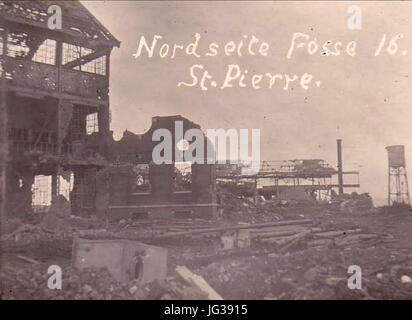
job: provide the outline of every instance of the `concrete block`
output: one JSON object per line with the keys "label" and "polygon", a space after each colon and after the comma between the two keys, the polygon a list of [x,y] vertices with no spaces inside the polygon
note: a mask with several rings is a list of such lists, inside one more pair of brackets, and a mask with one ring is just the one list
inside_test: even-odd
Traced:
{"label": "concrete block", "polygon": [[97,268],[106,267],[116,280],[123,283],[127,283],[134,280],[144,283],[150,282],[156,280],[164,280],[166,276],[167,266],[167,249],[162,248],[128,240],[117,239],[115,240],[91,240],[79,238],[75,238],[73,245],[72,266],[79,270],[86,268],[95,267]]}

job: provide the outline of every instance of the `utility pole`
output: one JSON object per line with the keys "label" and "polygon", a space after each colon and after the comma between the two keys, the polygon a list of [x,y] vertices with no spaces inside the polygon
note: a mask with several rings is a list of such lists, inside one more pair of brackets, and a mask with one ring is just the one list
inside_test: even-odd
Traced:
{"label": "utility pole", "polygon": [[338,192],[341,197],[344,193],[343,186],[343,174],[342,155],[342,141],[341,139],[337,139],[337,157],[338,177]]}

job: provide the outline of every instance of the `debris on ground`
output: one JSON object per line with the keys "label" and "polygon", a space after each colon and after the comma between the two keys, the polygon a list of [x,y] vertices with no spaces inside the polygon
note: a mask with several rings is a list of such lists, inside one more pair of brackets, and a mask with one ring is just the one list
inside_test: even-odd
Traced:
{"label": "debris on ground", "polygon": [[[352,201],[350,206],[333,203],[302,207],[297,203],[289,202],[287,206],[280,206],[275,200],[255,201],[228,194],[225,199],[231,199],[225,206],[225,210],[232,210],[213,220],[184,218],[162,219],[122,219],[110,223],[92,218],[84,218],[67,214],[55,214],[52,209],[30,220],[10,219],[2,224],[1,249],[4,257],[0,275],[2,287],[2,299],[207,299],[212,296],[227,299],[409,299],[412,295],[412,233],[412,216],[407,210],[402,214],[389,213],[386,209],[360,209],[362,203],[368,203],[368,196],[350,194],[345,201]],[[107,268],[87,268],[79,270],[73,268],[73,238],[110,240],[114,239],[138,241],[149,245],[167,249],[167,275],[165,279],[143,283],[136,280],[119,283]],[[51,264],[62,267],[62,290],[49,290],[47,269]],[[362,269],[362,290],[350,290],[347,285],[349,265],[359,265]]]}

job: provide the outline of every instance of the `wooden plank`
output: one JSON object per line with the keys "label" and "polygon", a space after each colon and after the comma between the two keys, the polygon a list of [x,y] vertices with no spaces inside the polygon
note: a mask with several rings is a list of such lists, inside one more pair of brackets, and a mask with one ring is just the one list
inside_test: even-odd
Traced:
{"label": "wooden plank", "polygon": [[98,58],[106,55],[107,51],[104,49],[103,51],[99,50],[91,53],[75,60],[69,62],[63,65],[64,68],[68,68],[70,69],[78,66],[83,65],[89,62]]}
{"label": "wooden plank", "polygon": [[306,229],[299,231],[301,232],[293,231],[280,231],[267,233],[259,234],[255,234],[251,235],[252,238],[257,239],[264,239],[276,237],[291,236],[307,230],[309,230],[312,232],[317,232],[322,230],[319,228],[313,228],[311,229]]}
{"label": "wooden plank", "polygon": [[218,228],[210,228],[199,230],[184,231],[180,232],[167,233],[160,235],[154,237],[158,239],[160,238],[164,238],[180,236],[203,233],[211,233],[222,232],[232,230],[246,229],[257,228],[261,228],[269,226],[281,226],[288,225],[305,224],[309,224],[313,221],[309,219],[303,219],[299,220],[288,220],[269,223],[254,224],[238,225],[231,226]]}
{"label": "wooden plank", "polygon": [[284,253],[289,250],[292,246],[296,245],[296,244],[304,239],[311,233],[310,230],[297,234],[290,242],[287,243],[279,249],[279,253]]}
{"label": "wooden plank", "polygon": [[183,279],[188,283],[194,286],[207,295],[209,301],[210,300],[223,300],[223,299],[204,279],[204,278],[191,272],[187,267],[183,266],[177,266],[176,269],[175,269],[179,276]]}
{"label": "wooden plank", "polygon": [[302,225],[304,226],[299,225],[296,225],[292,226],[278,226],[261,228],[253,229],[249,229],[252,235],[253,234],[263,234],[273,232],[290,231],[288,232],[292,231],[296,233],[301,232],[307,229],[309,227],[306,225]]}
{"label": "wooden plank", "polygon": [[[300,233],[296,232],[293,232],[278,232],[258,234],[253,236],[256,239],[261,239],[262,242],[271,243],[277,243],[281,245],[285,242],[287,242],[289,238],[293,238],[295,234],[296,235]],[[319,228],[313,228],[309,229],[315,238],[326,239],[332,239],[337,237],[341,237],[352,234],[357,234],[361,232],[361,229],[344,230],[332,231],[323,231]]]}
{"label": "wooden plank", "polygon": [[40,264],[40,262],[36,260],[32,259],[22,255],[17,255],[18,258],[27,262],[34,264]]}

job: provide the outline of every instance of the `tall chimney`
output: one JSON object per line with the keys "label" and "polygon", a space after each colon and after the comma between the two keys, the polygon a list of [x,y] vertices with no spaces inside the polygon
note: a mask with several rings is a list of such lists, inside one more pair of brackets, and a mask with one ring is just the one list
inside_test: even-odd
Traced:
{"label": "tall chimney", "polygon": [[343,190],[343,177],[342,158],[342,141],[341,139],[337,139],[337,159],[338,165],[337,163],[338,171],[338,185],[339,195],[343,195],[344,191]]}

